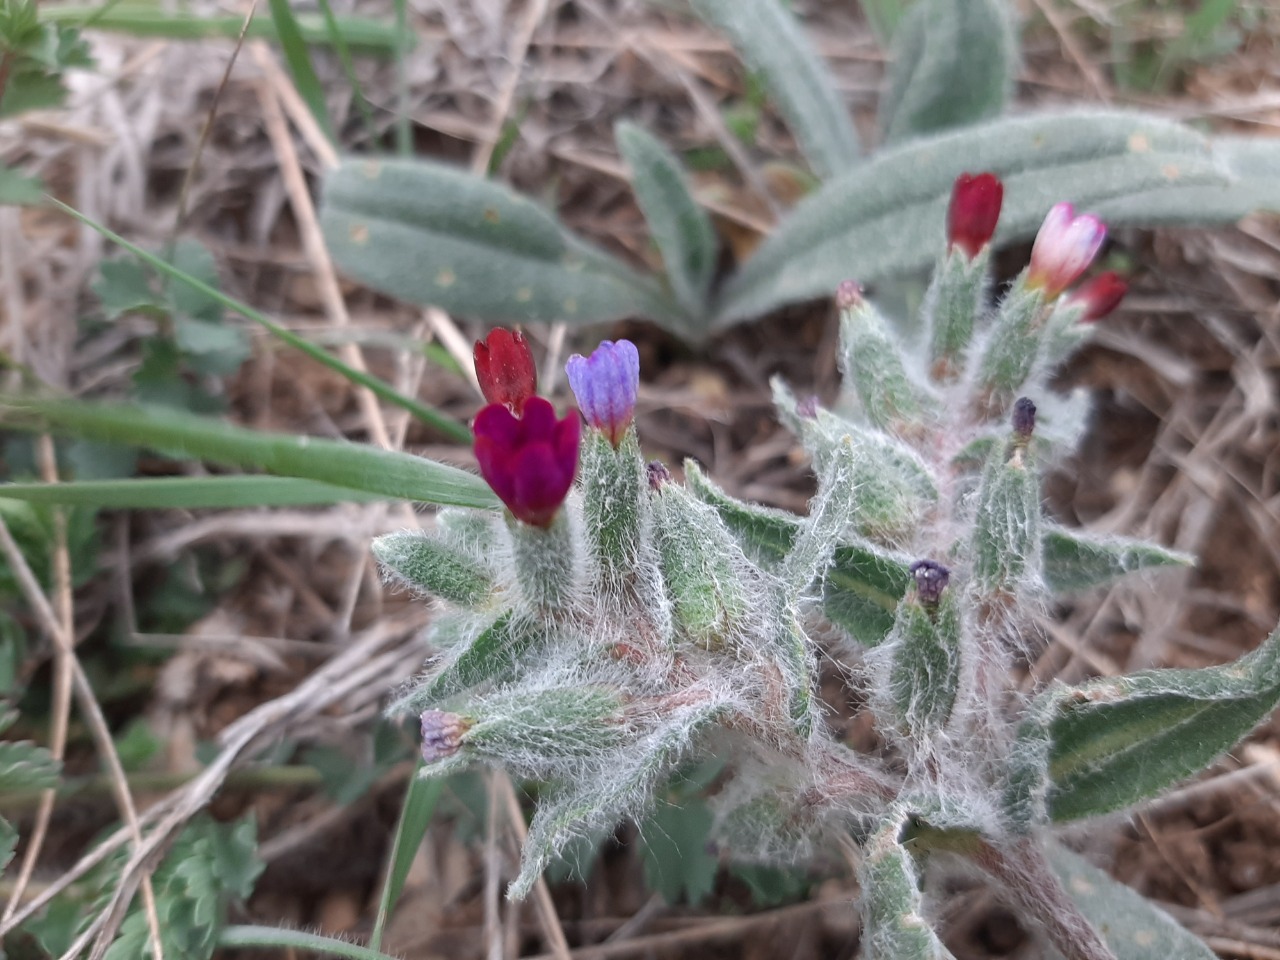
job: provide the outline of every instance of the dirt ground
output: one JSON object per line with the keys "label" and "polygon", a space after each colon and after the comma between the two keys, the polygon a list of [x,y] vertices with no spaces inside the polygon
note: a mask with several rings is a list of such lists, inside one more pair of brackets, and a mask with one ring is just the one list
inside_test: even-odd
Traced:
{"label": "dirt ground", "polygon": [[[1152,538],[1199,556],[1197,569],[1128,580],[1061,608],[1024,682],[1223,662],[1255,646],[1280,616],[1280,217],[1258,214],[1227,230],[1117,230],[1111,251],[1134,265],[1133,292],[1061,378],[1060,387],[1090,390],[1096,409],[1080,452],[1051,475],[1048,508],[1065,523]],[[236,566],[215,606],[164,644],[173,656],[131,660],[107,705],[114,728],[142,717],[165,741],[149,773],[180,776],[198,769],[197,746],[229,731],[247,731],[242,760],[318,744],[368,764],[371,731],[388,690],[421,664],[427,608],[379,585],[366,550],[370,537],[406,523],[395,507],[347,506],[340,509],[119,514],[107,520],[102,572],[76,593],[76,622],[88,650],[105,648],[102,626],[122,621],[136,646],[166,630],[137,621],[176,572]],[[615,119],[637,119],[677,148],[716,145],[726,134],[704,107],[743,96],[744,74],[720,38],[650,4],[615,0],[439,1],[412,10],[420,41],[408,64],[408,97],[418,152],[468,165],[490,154],[514,117],[519,129],[497,170],[510,184],[551,201],[571,228],[638,263],[654,256],[611,139]],[[183,205],[183,230],[213,249],[224,288],[303,333],[334,328],[280,170],[289,166],[266,120],[288,82],[262,46],[246,45],[220,91],[231,42],[180,43],[96,36],[99,72],[78,77],[69,109],[17,121],[20,144],[3,150],[37,166],[58,194],[137,242],[162,243]],[[622,828],[585,885],[553,884],[554,913],[500,903],[496,893],[516,862],[508,809],[477,816],[468,796],[447,796],[391,921],[384,949],[412,958],[541,956],[556,924],[580,957],[852,958],[858,954],[857,890],[846,864],[823,864],[804,898],[761,910],[742,882],[724,872],[703,904],[670,906],[647,888],[631,828]],[[644,322],[583,332],[558,326],[529,331],[548,372],[601,337],[628,336],[640,346],[643,376],[637,423],[646,454],[674,465],[695,457],[731,494],[800,511],[813,487],[805,459],[772,414],[768,377],[780,372],[801,392],[834,395],[835,310],[828,302],[797,306],[691,349]],[[1129,817],[1091,825],[1072,837],[1121,879],[1166,906],[1224,957],[1280,959],[1280,719],[1274,718],[1205,776]],[[235,773],[211,803],[217,818],[255,814],[266,871],[239,922],[295,925],[367,937],[410,765],[404,760],[381,769],[364,795],[342,806],[315,783],[263,783]],[[1220,129],[1280,136],[1280,50],[1264,33],[1183,74],[1169,93],[1134,95],[1113,84],[1106,45],[1088,30],[1080,5],[1030,2],[1018,107],[1104,102],[1142,105]],[[113,345],[78,328],[104,247],[91,233],[48,211],[0,210],[0,246],[23,279],[20,327],[30,361],[49,382],[100,393],[125,380],[138,363],[127,329]],[[226,388],[229,413],[246,426],[367,440],[374,428],[353,389],[339,377],[254,335],[255,354]],[[725,244],[725,265],[745,257],[798,188],[784,163],[797,155],[780,120],[765,112],[747,169],[698,175]],[[871,137],[884,56],[852,3],[798,2],[863,131]],[[959,877],[942,924],[960,960],[1040,957],[1036,942],[987,888]],[[366,337],[395,332],[463,353],[479,329],[342,284],[352,327]],[[465,378],[368,344],[361,350],[372,370],[463,419],[480,407]],[[55,877],[115,815],[106,794],[59,804],[37,877]],[[352,150],[368,146],[338,62],[319,58],[329,107]],[[385,426],[408,450],[470,466],[470,452],[392,413]],[[392,103],[397,82],[390,64],[360,59],[357,73],[375,105]],[[83,733],[70,741],[68,771],[93,769],[94,753]],[[214,96],[220,97],[197,173],[179,196]],[[314,186],[322,165],[300,134],[301,169]],[[1025,248],[1000,260],[1007,278],[1025,261]],[[293,697],[288,710],[268,716],[262,708]],[[52,682],[42,665],[32,686]]]}

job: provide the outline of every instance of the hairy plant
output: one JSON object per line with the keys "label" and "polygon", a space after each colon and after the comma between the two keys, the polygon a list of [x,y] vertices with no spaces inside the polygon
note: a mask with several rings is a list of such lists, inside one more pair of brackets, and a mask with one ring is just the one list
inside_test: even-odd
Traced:
{"label": "hairy plant", "polygon": [[[965,175],[955,183],[945,247],[924,303],[920,342],[906,344],[853,282],[838,289],[844,392],[832,410],[774,384],[777,409],[811,456],[819,488],[805,517],[740,502],[719,489],[690,461],[680,484],[662,464],[643,462],[632,419],[640,364],[632,344],[603,342],[591,357],[571,357],[566,371],[586,424],[537,397],[529,345],[501,330],[476,349],[490,404],[475,420],[476,450],[484,477],[508,508],[502,513],[447,508],[435,533],[397,533],[376,540],[374,550],[391,577],[445,602],[431,634],[439,653],[392,707],[421,716],[425,776],[439,776],[473,764],[492,764],[540,784],[521,870],[509,893],[519,898],[570,840],[645,812],[679,764],[708,751],[733,758],[713,798],[716,840],[731,857],[768,862],[804,862],[844,836],[860,846],[864,956],[902,960],[950,955],[928,923],[921,887],[930,864],[965,863],[990,877],[1067,958],[1210,957],[1206,948],[1162,914],[1052,842],[1053,825],[1122,810],[1201,770],[1241,738],[1280,702],[1280,632],[1233,665],[1200,670],[1157,670],[1019,694],[1009,670],[1039,639],[1035,623],[1056,596],[1147,568],[1191,563],[1191,558],[1148,542],[1092,536],[1052,524],[1041,508],[1041,471],[1080,435],[1087,404],[1049,391],[1046,379],[1124,294],[1124,280],[1110,273],[1081,283],[1105,237],[1102,221],[1059,203],[1043,222],[1027,269],[990,306],[989,245],[1005,190],[995,177]],[[839,664],[847,686],[839,706],[870,710],[882,745],[873,754],[853,750],[834,733],[817,683],[820,660]]]}

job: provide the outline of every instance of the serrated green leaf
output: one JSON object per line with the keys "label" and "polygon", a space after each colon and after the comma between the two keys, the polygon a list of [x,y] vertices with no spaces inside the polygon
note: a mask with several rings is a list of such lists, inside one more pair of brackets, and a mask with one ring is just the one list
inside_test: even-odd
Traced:
{"label": "serrated green leaf", "polygon": [[54,433],[150,448],[181,459],[193,457],[245,467],[258,467],[275,473],[394,498],[495,509],[499,502],[480,478],[449,466],[407,454],[352,443],[247,430],[202,417],[159,408],[0,396],[0,421],[11,428]]}
{"label": "serrated green leaf", "polygon": [[4,818],[0,816],[0,872],[2,872],[13,857],[19,838],[18,831]]}
{"label": "serrated green leaf", "polygon": [[1041,696],[1051,699],[1048,722],[1050,791],[1048,802],[1052,819],[1061,822],[1112,812],[1147,798],[1203,770],[1267,717],[1280,702],[1280,632],[1278,628],[1254,651],[1231,664],[1196,670],[1182,669],[1156,670],[1120,677],[1098,679],[1078,687],[1055,686]]}
{"label": "serrated green leaf", "polygon": [[48,750],[28,741],[0,741],[0,792],[34,790],[49,788],[57,785],[62,764],[53,757]]}
{"label": "serrated green leaf", "polygon": [[1216,955],[1198,938],[1183,928],[1172,918],[1149,901],[1059,844],[1049,843],[1045,850],[1049,862],[1064,888],[1091,923],[1102,935],[1118,960],[1215,960]]}
{"label": "serrated green leaf", "polygon": [[158,310],[158,296],[151,286],[148,273],[141,264],[131,260],[108,260],[101,263],[99,268],[100,276],[92,285],[92,290],[99,300],[105,314],[111,319],[122,314],[143,309]]}
{"label": "serrated green leaf", "polygon": [[880,122],[886,144],[971,124],[1001,114],[1013,87],[1017,58],[1017,47],[1010,13],[1003,0],[918,0],[900,22],[894,37],[886,90],[880,102]]}
{"label": "serrated green leaf", "polygon": [[166,295],[175,312],[184,316],[211,322],[221,321],[224,311],[224,305],[204,288],[216,291],[220,284],[216,262],[211,251],[204,244],[190,238],[180,238],[174,244],[172,254],[168,259],[173,268],[198,281],[201,287],[196,287],[186,283],[166,284]]}
{"label": "serrated green leaf", "polygon": [[786,120],[813,170],[823,178],[838,174],[858,162],[860,148],[853,124],[820,55],[814,50],[795,19],[778,0],[690,0],[696,14],[724,33],[740,54],[749,68],[761,78],[770,96]]}
{"label": "serrated green leaf", "polygon": [[633,188],[654,242],[662,256],[668,280],[676,297],[687,313],[698,325],[686,332],[688,336],[700,336],[709,317],[707,295],[717,261],[717,240],[709,218],[692,196],[679,161],[665,146],[637,125],[623,121],[615,127],[615,141],[631,171]]}
{"label": "serrated green leaf", "polygon": [[712,892],[719,865],[717,857],[708,852],[710,834],[714,818],[705,801],[695,797],[679,805],[665,804],[657,806],[640,826],[641,848],[647,884],[670,904],[676,904],[683,898],[691,905],[696,905]]}
{"label": "serrated green leaf", "polygon": [[91,506],[110,509],[220,509],[252,507],[322,505],[345,502],[368,502],[387,498],[344,487],[289,477],[231,475],[214,477],[171,477],[97,481],[93,480],[51,484],[0,484],[0,497],[34,503]]}
{"label": "serrated green leaf", "polygon": [[[1183,190],[1226,189],[1234,180],[1230,156],[1219,157],[1205,138],[1186,127],[1139,114],[1092,110],[1001,119],[884,150],[868,163],[829,182],[804,200],[724,288],[717,304],[716,326],[725,326],[791,301],[828,295],[850,275],[864,282],[926,268],[943,245],[945,213],[955,177],[964,171],[985,170],[999,175],[1006,185],[998,238],[1005,243],[1033,236],[1051,206],[1064,198],[1105,215],[1112,225],[1159,222],[1169,197]],[[1196,193],[1200,222],[1232,221],[1239,216],[1239,197],[1233,195],[1215,203]],[[1275,146],[1248,154],[1255,168],[1280,148]],[[1151,203],[1133,201],[1147,191],[1157,191]],[[1272,195],[1259,192],[1259,204]]]}
{"label": "serrated green leaf", "polygon": [[1056,594],[1075,592],[1091,588],[1140,570],[1164,567],[1183,567],[1195,565],[1193,556],[1142,540],[1114,536],[1098,537],[1082,531],[1053,526],[1044,531],[1042,538],[1043,577],[1050,590]]}
{"label": "serrated green leaf", "polygon": [[504,186],[443,164],[418,161],[348,159],[327,177],[320,223],[335,261],[344,272],[378,290],[417,303],[434,304],[452,312],[492,322],[564,321],[575,324],[595,323],[637,315],[647,316],[679,333],[690,321],[658,284],[575,236],[538,205]]}

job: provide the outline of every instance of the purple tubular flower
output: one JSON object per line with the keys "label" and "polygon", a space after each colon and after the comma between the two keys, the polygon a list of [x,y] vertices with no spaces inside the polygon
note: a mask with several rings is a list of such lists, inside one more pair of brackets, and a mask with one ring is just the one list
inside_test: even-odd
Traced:
{"label": "purple tubular flower", "polygon": [[481,410],[473,424],[474,450],[483,478],[517,519],[533,526],[546,527],[550,525],[572,485],[577,471],[581,426],[581,419],[573,412],[558,420],[550,402],[540,397],[531,397],[524,402],[523,416],[518,418],[504,405],[495,403]]}
{"label": "purple tubular flower", "polygon": [[576,354],[570,357],[565,368],[570,385],[580,408],[589,425],[607,435],[615,448],[619,445],[633,419],[639,380],[639,356],[636,346],[628,340],[602,341],[589,358]]}
{"label": "purple tubular flower", "polygon": [[472,724],[463,717],[454,713],[432,709],[421,713],[422,756],[425,762],[430,763],[440,760],[457,753],[461,746],[462,737]]}
{"label": "purple tubular flower", "polygon": [[1099,218],[1091,214],[1076,215],[1072,204],[1063,202],[1055,205],[1050,211],[1037,234],[1033,247],[1027,279],[1028,286],[1043,289],[1047,298],[1054,299],[1079,278],[1094,260],[1106,237],[1106,226]]}

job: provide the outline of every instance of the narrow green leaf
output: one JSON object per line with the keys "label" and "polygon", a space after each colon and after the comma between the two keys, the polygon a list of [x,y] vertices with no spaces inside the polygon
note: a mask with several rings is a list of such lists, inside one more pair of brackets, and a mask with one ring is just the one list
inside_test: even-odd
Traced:
{"label": "narrow green leaf", "polygon": [[443,781],[435,778],[425,778],[418,776],[423,764],[419,761],[410,779],[392,845],[369,947],[376,952],[380,947],[385,927],[398,900],[408,874],[431,820],[443,786]]}
{"label": "narrow green leaf", "polygon": [[462,649],[447,652],[447,659],[437,666],[431,680],[392,705],[394,711],[416,713],[446,698],[487,682],[501,682],[515,676],[517,663],[535,646],[545,641],[545,634],[535,622],[507,610]]}
{"label": "narrow green leaf", "polygon": [[538,205],[504,186],[447,165],[422,161],[348,159],[326,179],[321,223],[334,260],[345,272],[371,287],[412,302],[432,305],[490,322],[563,321],[578,324],[596,323],[636,315],[648,316],[679,333],[690,325],[681,308],[653,281],[577,237]]}
{"label": "narrow green leaf", "polygon": [[863,932],[861,937],[864,960],[952,960],[952,956],[933,931],[924,914],[919,876],[911,855],[900,841],[906,818],[898,811],[891,811],[884,819],[883,825],[870,837],[863,849],[858,874],[862,895]]}
{"label": "narrow green leaf", "polygon": [[36,503],[91,506],[112,509],[214,509],[280,506],[322,505],[345,502],[364,502],[386,498],[349,488],[289,477],[242,475],[212,477],[176,477],[81,481],[51,484],[29,483],[0,485],[0,497]]}
{"label": "narrow green leaf", "polygon": [[[94,6],[52,5],[41,9],[40,16],[45,21],[140,37],[152,37],[180,40],[194,40],[214,38],[237,39],[243,26],[243,16],[196,16],[168,11],[155,2],[133,2],[109,3]],[[372,18],[347,16],[335,18],[339,30],[349,48],[363,53],[386,54],[405,44],[405,35],[397,31],[393,24]],[[295,14],[294,19],[306,44],[323,45],[333,42],[333,37],[326,23],[314,14]],[[279,35],[273,20],[256,16],[249,24],[247,38],[279,42]]]}
{"label": "narrow green leaf", "polygon": [[177,268],[162,258],[137,246],[71,207],[53,198],[48,198],[53,205],[141,259],[163,275],[180,281],[188,287],[265,328],[278,339],[338,373],[351,382],[364,386],[381,399],[401,408],[455,440],[469,444],[472,438],[468,428],[436,410],[400,393],[384,381],[349,366],[319,347],[282,326],[261,313]]}
{"label": "narrow green leaf", "polygon": [[218,937],[218,946],[225,948],[271,950],[277,955],[282,951],[297,951],[352,960],[401,960],[376,950],[317,934],[282,928],[248,925],[226,927]]}
{"label": "narrow green leaf", "polygon": [[1280,632],[1278,628],[1258,649],[1231,664],[1197,670],[1156,670],[1120,677],[1098,679],[1079,687],[1055,686],[1041,696],[1051,699],[1049,771],[1052,783],[1048,806],[1053,820],[1061,822],[1111,812],[1148,798],[1204,769],[1263,720],[1280,704]]}
{"label": "narrow green leaf", "polygon": [[1050,865],[1065,889],[1091,924],[1100,932],[1118,960],[1215,960],[1216,955],[1198,938],[1183,928],[1171,917],[1146,899],[1059,844],[1048,843],[1044,849]]}
{"label": "narrow green leaf", "polygon": [[338,441],[249,430],[202,417],[162,408],[0,396],[0,422],[17,429],[40,431],[149,448],[178,458],[198,458],[243,467],[257,467],[280,475],[314,481],[391,498],[495,509],[499,502],[480,478],[446,465],[404,453]]}
{"label": "narrow green leaf", "polygon": [[637,125],[623,121],[615,127],[615,140],[632,173],[632,185],[654,241],[662,256],[668,280],[677,299],[698,325],[689,331],[688,336],[698,336],[704,332],[703,324],[709,321],[707,295],[717,261],[717,240],[709,218],[692,197],[679,161],[665,146]]}
{"label": "narrow green leaf", "polygon": [[[929,267],[943,245],[945,214],[955,176],[969,170],[996,172],[1006,185],[998,237],[1006,243],[1033,236],[1051,205],[1065,198],[1105,215],[1112,225],[1161,222],[1167,200],[1183,190],[1226,189],[1234,180],[1231,164],[1259,168],[1265,156],[1280,155],[1280,145],[1219,157],[1204,137],[1186,127],[1139,114],[1094,110],[1007,118],[911,142],[879,153],[873,160],[837,178],[803,200],[724,289],[718,305],[716,325],[724,326],[792,301],[831,294],[850,275],[864,282]],[[1205,223],[1237,219],[1242,198],[1235,194],[1215,200],[1197,194],[1197,219]],[[1276,190],[1254,194],[1254,202],[1264,205]],[[1151,203],[1133,200],[1153,190]]]}
{"label": "narrow green leaf", "polygon": [[1042,534],[1042,574],[1047,585],[1054,594],[1076,592],[1106,583],[1139,570],[1173,566],[1184,567],[1196,564],[1193,556],[1142,540],[1115,536],[1097,537],[1082,531],[1051,526]]}
{"label": "narrow green leaf", "polygon": [[330,141],[334,139],[322,86],[311,62],[309,50],[291,6],[289,0],[268,0],[272,19],[275,25],[280,45],[285,57],[294,85],[322,130]]}
{"label": "narrow green leaf", "polygon": [[840,173],[858,163],[860,147],[850,116],[819,53],[810,44],[796,20],[778,0],[690,0],[697,15],[724,33],[740,54],[748,67],[762,78],[768,92],[789,125],[813,171],[825,179]]}
{"label": "narrow green leaf", "polygon": [[861,0],[860,6],[872,30],[881,46],[887,46],[894,38],[903,18],[908,11],[911,0]]}
{"label": "narrow green leaf", "polygon": [[1017,62],[1017,47],[1010,13],[1004,0],[918,0],[902,19],[895,33],[886,90],[880,102],[880,122],[887,143],[966,126],[1001,114],[1012,90]]}

